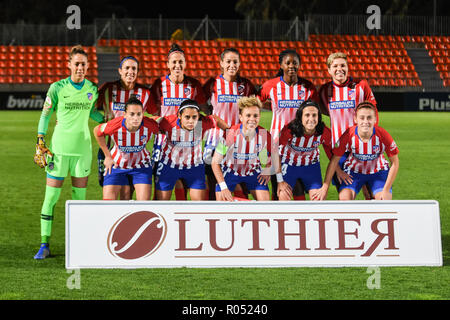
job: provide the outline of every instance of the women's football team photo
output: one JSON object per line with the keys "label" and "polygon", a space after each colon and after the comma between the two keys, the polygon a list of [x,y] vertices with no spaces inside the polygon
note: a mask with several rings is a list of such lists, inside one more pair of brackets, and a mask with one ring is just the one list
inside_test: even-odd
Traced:
{"label": "women's football team photo", "polygon": [[[38,125],[35,163],[46,171],[46,187],[41,212],[41,245],[34,259],[44,259],[50,254],[49,243],[51,235],[54,208],[59,199],[64,180],[70,175],[72,187],[72,199],[85,201],[88,178],[91,173],[92,154],[98,150],[98,177],[104,200],[171,200],[173,192],[176,200],[259,201],[326,200],[330,184],[336,188],[340,200],[354,200],[361,191],[367,200],[391,200],[393,185],[399,168],[398,147],[389,133],[379,125],[379,116],[376,100],[366,80],[352,78],[346,53],[333,52],[325,62],[331,80],[317,88],[314,84],[301,76],[301,56],[293,49],[281,51],[279,55],[279,71],[259,89],[248,79],[240,76],[241,56],[236,48],[227,48],[217,57],[220,74],[203,83],[187,74],[189,58],[178,44],[173,44],[167,51],[167,71],[150,84],[137,83],[140,68],[138,59],[132,56],[123,57],[118,64],[118,80],[102,84],[99,88],[85,76],[89,67],[88,55],[82,46],[73,46],[68,57],[69,77],[53,83],[49,87]],[[272,111],[270,128],[261,127],[260,121],[263,110]],[[321,173],[320,156],[320,144],[329,160],[324,178]],[[46,137],[52,113],[56,113],[56,123],[51,138]],[[92,132],[88,124],[90,118],[98,123]],[[330,127],[325,125],[322,117],[329,117]]]}

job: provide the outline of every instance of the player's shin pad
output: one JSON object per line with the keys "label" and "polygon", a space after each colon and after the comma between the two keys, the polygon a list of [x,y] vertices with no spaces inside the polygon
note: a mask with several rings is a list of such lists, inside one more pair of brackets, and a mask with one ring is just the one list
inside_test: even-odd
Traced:
{"label": "player's shin pad", "polygon": [[34,161],[39,167],[44,168],[47,164],[46,157],[47,153],[51,158],[53,155],[50,150],[46,147],[44,137],[42,136],[38,136],[36,146],[36,152],[34,157]]}

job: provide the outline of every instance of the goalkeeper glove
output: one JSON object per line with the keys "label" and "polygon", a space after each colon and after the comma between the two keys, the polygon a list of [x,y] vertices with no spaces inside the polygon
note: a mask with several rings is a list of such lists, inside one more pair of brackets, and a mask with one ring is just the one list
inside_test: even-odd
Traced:
{"label": "goalkeeper glove", "polygon": [[38,135],[37,139],[36,148],[36,153],[34,157],[34,161],[39,167],[44,168],[47,164],[46,157],[47,153],[51,158],[53,155],[50,150],[46,147],[44,137]]}

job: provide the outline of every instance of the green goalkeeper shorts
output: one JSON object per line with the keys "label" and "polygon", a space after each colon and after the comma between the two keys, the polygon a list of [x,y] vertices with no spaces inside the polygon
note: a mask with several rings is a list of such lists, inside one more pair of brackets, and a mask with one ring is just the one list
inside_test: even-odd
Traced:
{"label": "green goalkeeper shorts", "polygon": [[47,163],[46,170],[47,174],[53,177],[58,178],[63,178],[67,177],[68,173],[73,177],[81,178],[86,177],[90,174],[91,169],[92,155],[91,153],[85,155],[79,156],[69,156],[65,155],[55,154],[51,157],[47,156]]}

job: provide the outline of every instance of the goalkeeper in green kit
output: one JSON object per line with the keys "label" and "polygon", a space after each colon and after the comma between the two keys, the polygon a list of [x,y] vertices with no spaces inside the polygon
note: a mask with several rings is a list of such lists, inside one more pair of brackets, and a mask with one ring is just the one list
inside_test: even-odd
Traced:
{"label": "goalkeeper in green kit", "polygon": [[[41,245],[38,252],[33,258],[38,259],[44,259],[50,255],[49,240],[51,233],[54,207],[60,196],[64,178],[70,173],[72,180],[72,200],[85,200],[88,177],[90,173],[92,157],[91,137],[88,123],[89,117],[100,123],[103,122],[103,115],[94,108],[98,95],[96,85],[85,78],[88,67],[88,55],[80,45],[72,48],[69,54],[69,60],[68,64],[71,74],[68,78],[55,82],[50,85],[39,122],[37,142],[34,160],[36,164],[45,169],[47,174],[45,196],[41,211]],[[45,139],[51,115],[56,112],[56,123],[49,148],[45,144]]]}

